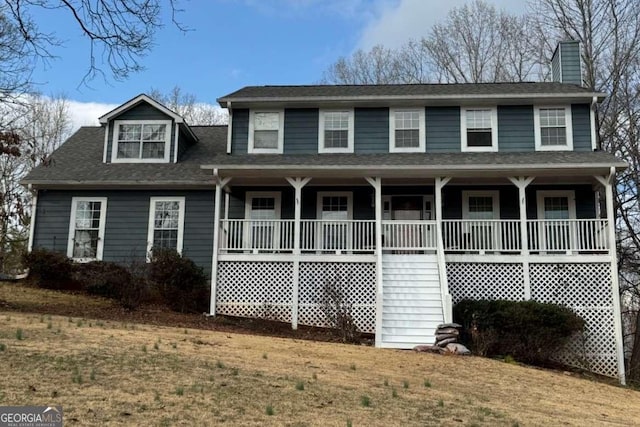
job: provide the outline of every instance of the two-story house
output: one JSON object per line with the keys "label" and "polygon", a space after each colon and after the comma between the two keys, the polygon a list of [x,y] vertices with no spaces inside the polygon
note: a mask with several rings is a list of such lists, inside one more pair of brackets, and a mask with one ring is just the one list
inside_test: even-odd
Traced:
{"label": "two-story house", "polygon": [[100,118],[101,127],[83,127],[53,154],[51,165],[35,168],[24,181],[36,191],[29,246],[59,250],[78,261],[100,260],[121,261],[131,257],[145,257],[154,246],[173,248],[205,268],[211,279],[211,314],[265,317],[302,325],[324,325],[322,295],[327,284],[340,285],[359,329],[376,334],[376,347],[408,348],[433,341],[436,324],[451,320],[452,305],[464,298],[532,299],[571,306],[589,325],[586,340],[574,345],[580,356],[567,354],[565,363],[581,364],[587,359],[588,368],[603,375],[624,377],[614,230],[613,187],[615,172],[627,165],[599,148],[596,133],[595,107],[606,95],[582,87],[578,43],[560,43],[552,62],[554,82],[536,83],[371,85],[351,86],[247,86],[218,100],[229,112],[229,126],[189,126],[179,115],[142,94]]}

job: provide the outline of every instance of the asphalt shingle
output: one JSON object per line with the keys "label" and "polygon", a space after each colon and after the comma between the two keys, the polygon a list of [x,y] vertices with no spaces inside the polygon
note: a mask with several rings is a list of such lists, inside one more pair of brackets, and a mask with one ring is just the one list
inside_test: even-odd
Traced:
{"label": "asphalt shingle", "polygon": [[540,165],[556,166],[583,164],[620,167],[625,164],[607,152],[538,152],[516,153],[398,153],[366,154],[301,154],[297,155],[237,154],[226,154],[227,126],[193,126],[193,130],[200,140],[187,150],[178,163],[162,164],[106,164],[102,162],[104,131],[102,127],[82,127],[53,154],[50,165],[36,167],[22,182],[26,184],[32,183],[42,187],[66,184],[89,185],[111,184],[130,185],[185,185],[205,185],[213,182],[212,171],[200,168],[205,165],[223,168],[247,168],[257,170],[262,168],[289,167],[293,169],[303,169],[307,167],[385,167],[440,166],[446,167],[491,165],[495,166]]}

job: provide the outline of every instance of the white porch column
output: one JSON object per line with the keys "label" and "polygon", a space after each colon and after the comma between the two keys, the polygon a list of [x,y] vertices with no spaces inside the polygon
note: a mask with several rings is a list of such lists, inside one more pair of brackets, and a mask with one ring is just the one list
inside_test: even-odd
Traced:
{"label": "white porch column", "polygon": [[536,177],[509,177],[508,179],[518,188],[519,194],[520,231],[521,253],[523,256],[523,271],[524,293],[524,300],[531,300],[530,268],[529,267],[529,250],[526,205],[526,188]]}
{"label": "white porch column", "polygon": [[617,262],[617,253],[615,220],[613,194],[613,186],[615,182],[615,167],[611,166],[608,177],[594,176],[605,188],[606,208],[608,227],[608,239],[610,262],[614,318],[614,328],[616,343],[616,350],[619,380],[622,385],[626,385],[626,380],[624,360],[624,351],[622,331],[621,316],[620,295]]}
{"label": "white porch column", "polygon": [[292,300],[291,313],[292,319],[291,324],[294,331],[298,326],[299,283],[300,248],[301,230],[301,189],[312,179],[308,177],[304,178],[299,177],[293,178],[287,177],[286,179],[290,185],[294,187],[295,192],[294,201],[294,224],[293,261]]}
{"label": "white porch column", "polygon": [[216,301],[217,279],[218,255],[219,247],[220,215],[221,211],[222,191],[232,178],[220,178],[218,174],[218,170],[214,169],[213,173],[216,184],[214,199],[214,221],[212,265],[211,272],[211,284],[210,307],[210,315],[215,317],[216,311]]}
{"label": "white porch column", "polygon": [[383,284],[382,261],[382,199],[381,188],[382,182],[380,177],[366,177],[367,182],[374,188],[375,196],[375,219],[376,223],[375,230],[376,278],[376,306],[375,329],[375,346],[380,348],[382,340],[382,321],[383,299]]}
{"label": "white porch column", "polygon": [[443,229],[442,194],[442,189],[451,179],[451,177],[435,177],[434,197],[435,201],[436,229],[437,246],[436,251],[441,291],[441,296],[443,308],[443,314],[445,323],[452,323],[452,301],[449,293],[444,250],[443,234],[442,229]]}

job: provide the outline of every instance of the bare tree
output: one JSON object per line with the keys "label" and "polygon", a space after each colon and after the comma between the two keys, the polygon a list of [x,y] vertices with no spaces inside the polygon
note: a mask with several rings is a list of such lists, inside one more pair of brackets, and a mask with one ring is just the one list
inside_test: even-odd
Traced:
{"label": "bare tree", "polygon": [[225,110],[210,104],[199,102],[194,94],[186,93],[178,86],[174,86],[167,94],[157,89],[151,89],[149,94],[152,98],[166,106],[181,116],[191,125],[220,125],[228,123],[228,115]]}
{"label": "bare tree", "polygon": [[[102,60],[115,79],[125,79],[132,73],[143,69],[140,59],[152,48],[155,34],[163,25],[162,16],[163,0],[3,0],[0,6],[0,15],[8,25],[11,39],[11,48],[33,59],[49,60],[55,57],[55,49],[64,43],[54,34],[46,32],[45,20],[38,21],[42,13],[46,15],[47,11],[60,10],[65,11],[71,25],[75,25],[79,30],[81,35],[89,41],[89,61],[85,81],[90,80],[99,75],[105,76],[101,63]],[[176,19],[176,14],[181,11],[177,6],[178,0],[168,0],[168,6],[171,10],[172,20],[178,28],[185,30]]]}
{"label": "bare tree", "polygon": [[413,40],[396,49],[390,49],[383,46],[376,46],[369,51],[358,50],[349,57],[341,57],[323,73],[322,83],[358,84],[417,83],[440,82],[467,83],[504,81],[522,81],[543,76],[545,70],[541,54],[544,50],[540,42],[533,42],[531,35],[533,29],[530,17],[514,15],[498,10],[493,6],[481,0],[476,0],[472,3],[451,10],[445,20],[437,24],[420,40]]}
{"label": "bare tree", "polygon": [[524,81],[530,78],[536,67],[540,63],[529,43],[529,25],[527,17],[511,15],[504,11],[499,11],[493,6],[481,0],[477,0],[459,8],[452,9],[444,21],[433,26],[429,34],[422,41],[434,72],[439,82],[470,83],[508,81]]}
{"label": "bare tree", "polygon": [[540,0],[531,3],[532,15],[537,19],[537,33],[550,43],[555,39],[572,39],[580,41],[582,47],[583,79],[586,86],[609,94],[598,110],[598,133],[602,148],[615,154],[629,163],[629,169],[617,175],[616,188],[616,212],[618,231],[618,247],[622,301],[628,303],[626,309],[630,326],[627,330],[628,347],[632,347],[628,376],[629,381],[640,382],[640,284],[640,205],[638,200],[640,180],[640,153],[637,145],[640,140],[640,19],[640,3],[635,0]]}
{"label": "bare tree", "polygon": [[18,104],[0,107],[1,115],[11,123],[13,131],[4,133],[5,138],[0,137],[5,146],[4,155],[0,155],[0,269],[5,272],[8,265],[14,266],[15,262],[7,262],[7,256],[18,253],[26,247],[26,236],[25,231],[31,215],[31,192],[20,184],[21,179],[35,166],[49,161],[49,156],[69,136],[70,124],[67,103],[64,97],[48,97],[41,95],[29,95],[23,96]]}
{"label": "bare tree", "polygon": [[[382,84],[399,83],[404,81],[406,76],[401,72],[402,50],[392,50],[379,45],[373,47],[370,51],[358,50],[350,57],[341,57],[324,72],[322,82],[328,84]],[[408,56],[403,59],[409,59]]]}

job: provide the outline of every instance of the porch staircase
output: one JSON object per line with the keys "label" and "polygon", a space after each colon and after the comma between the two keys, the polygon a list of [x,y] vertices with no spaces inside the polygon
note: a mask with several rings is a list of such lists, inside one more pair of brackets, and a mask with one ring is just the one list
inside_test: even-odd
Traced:
{"label": "porch staircase", "polygon": [[421,344],[433,344],[435,339],[435,330],[438,324],[443,323],[444,319],[437,259],[435,254],[383,254],[382,260],[383,288],[381,346],[387,348],[409,349]]}

